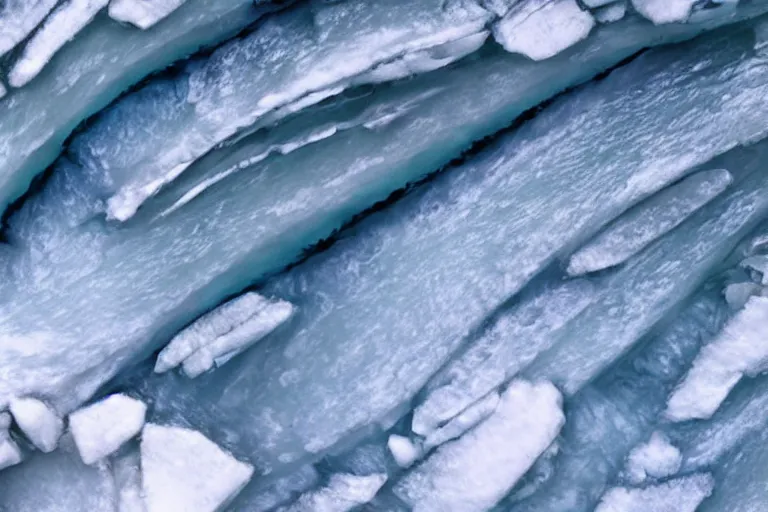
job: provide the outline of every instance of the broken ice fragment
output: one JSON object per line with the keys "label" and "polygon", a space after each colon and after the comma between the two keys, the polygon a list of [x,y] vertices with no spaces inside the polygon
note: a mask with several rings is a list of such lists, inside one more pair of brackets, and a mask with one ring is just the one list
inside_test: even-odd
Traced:
{"label": "broken ice fragment", "polygon": [[647,246],[653,241],[678,226],[691,214],[709,202],[725,190],[734,180],[727,170],[712,170],[697,173],[658,193],[620,217],[609,227],[571,257],[567,270],[570,275],[574,276],[606,269],[624,262]]}
{"label": "broken ice fragment", "polygon": [[45,17],[56,4],[58,0],[6,0],[0,4],[0,56],[5,54],[25,38]]}
{"label": "broken ice fragment", "polygon": [[749,299],[744,309],[731,320],[717,339],[703,348],[697,357],[692,368],[668,401],[666,416],[673,421],[683,421],[691,419],[708,419],[716,411],[736,384],[745,374],[752,375],[761,371],[768,360],[768,344],[764,329],[768,322],[768,298],[756,296]]}
{"label": "broken ice fragment", "polygon": [[405,468],[409,467],[422,455],[422,450],[412,441],[407,437],[396,435],[391,435],[388,439],[387,444],[388,448],[392,455],[395,461],[400,467]]}
{"label": "broken ice fragment", "polygon": [[448,441],[459,437],[472,428],[476,426],[493,414],[499,403],[500,398],[498,392],[493,392],[488,395],[466,409],[446,424],[428,435],[424,444],[425,450],[429,450]]}
{"label": "broken ice fragment", "polygon": [[328,485],[317,490],[302,495],[296,503],[282,509],[283,512],[348,512],[371,501],[387,479],[387,474],[375,474],[364,476],[358,476],[350,474],[335,474],[330,477]]}
{"label": "broken ice fragment", "polygon": [[148,512],[182,511],[187,512],[214,512],[234,497],[249,481],[253,473],[253,467],[237,460],[197,431],[176,427],[170,427],[149,423],[143,428],[141,444],[141,462],[144,496]]}
{"label": "broken ice fragment", "polygon": [[111,463],[110,466],[116,489],[117,505],[117,512],[147,512],[142,495],[141,472],[141,458],[137,445],[125,453],[120,454],[110,459]]}
{"label": "broken ice fragment", "polygon": [[763,289],[763,287],[751,281],[749,282],[731,283],[725,288],[724,293],[725,298],[732,310],[736,311],[741,310],[752,296],[760,294]]}
{"label": "broken ice fragment", "polygon": [[406,476],[395,487],[395,493],[417,512],[438,511],[470,512],[487,510],[504,497],[554,440],[565,422],[561,406],[561,395],[554,386],[548,383],[531,383],[524,381],[514,381],[504,393],[494,414],[478,426],[457,440],[441,446],[432,456]]}
{"label": "broken ice fragment", "polygon": [[170,14],[176,9],[183,4],[187,0],[112,0],[108,11],[110,17],[118,21],[123,22],[130,23],[142,29],[146,30],[156,23]]}
{"label": "broken ice fragment", "polygon": [[595,24],[595,21],[590,14],[582,10],[575,0],[534,0],[518,4],[500,21],[494,27],[494,37],[507,51],[524,54],[535,61],[550,58],[587,37]]}
{"label": "broken ice fragment", "polygon": [[696,474],[691,476],[668,481],[662,484],[645,488],[613,488],[605,494],[595,512],[695,512],[703,500],[711,494],[714,488],[714,479],[708,474]]}
{"label": "broken ice fragment", "polygon": [[627,9],[627,0],[621,0],[596,8],[592,13],[598,23],[612,23],[621,20],[626,15]]}
{"label": "broken ice fragment", "polygon": [[634,8],[643,16],[651,21],[655,24],[662,24],[686,21],[689,17],[692,9],[697,0],[631,0]]}
{"label": "broken ice fragment", "polygon": [[187,375],[193,378],[212,368],[214,364],[221,366],[230,359],[264,337],[289,319],[295,309],[290,303],[279,300],[270,300],[252,292],[248,292],[222,305],[201,317],[174,337],[168,345],[160,352],[155,367],[155,372],[162,373],[182,364]]}
{"label": "broken ice fragment", "polygon": [[12,422],[12,418],[9,412],[0,412],[0,430],[6,430],[11,427]]}
{"label": "broken ice fragment", "polygon": [[83,462],[90,465],[113,453],[127,441],[139,433],[143,427],[146,411],[146,405],[140,401],[122,394],[115,394],[75,412],[70,415],[69,420],[70,429]]}
{"label": "broken ice fragment", "polygon": [[757,255],[745,259],[741,264],[742,267],[753,270],[755,272],[760,275],[756,279],[763,285],[768,285],[768,255]]}
{"label": "broken ice fragment", "polygon": [[33,398],[22,398],[12,400],[10,404],[10,410],[15,422],[31,442],[40,450],[46,453],[53,451],[56,447],[63,430],[63,422],[54,411],[41,401]]}
{"label": "broken ice fragment", "polygon": [[21,87],[36,77],[58,50],[71,39],[93,19],[99,10],[106,6],[109,0],[69,0],[56,8],[46,20],[43,26],[37,31],[26,45],[21,57],[14,65],[8,77],[10,85],[14,87]]}
{"label": "broken ice fragment", "polygon": [[14,440],[10,436],[7,431],[0,431],[0,470],[19,464],[23,458],[20,449]]}
{"label": "broken ice fragment", "polygon": [[633,449],[628,458],[626,470],[630,482],[636,485],[644,482],[647,477],[656,478],[663,478],[675,474],[680,468],[682,461],[682,456],[679,450],[662,434],[655,431],[648,442]]}

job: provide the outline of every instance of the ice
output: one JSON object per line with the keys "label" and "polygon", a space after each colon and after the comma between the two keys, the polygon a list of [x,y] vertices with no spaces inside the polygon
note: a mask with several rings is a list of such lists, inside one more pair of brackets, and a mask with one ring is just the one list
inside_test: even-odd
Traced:
{"label": "ice", "polygon": [[116,510],[115,488],[112,476],[108,468],[104,466],[86,466],[81,461],[71,439],[64,435],[60,448],[51,453],[34,452],[20,464],[0,471],[0,510],[11,512],[129,512]]}
{"label": "ice", "polygon": [[738,283],[732,283],[727,286],[724,291],[724,295],[728,303],[734,311],[741,310],[746,304],[752,296],[760,294],[763,288],[763,287],[753,282],[742,282]]}
{"label": "ice", "polygon": [[532,383],[514,380],[503,394],[495,413],[481,424],[456,441],[443,445],[427,460],[405,476],[395,487],[395,493],[415,511],[468,512],[487,510],[504,497],[554,440],[565,422],[561,406],[561,395],[550,383]]}
{"label": "ice", "polygon": [[724,191],[734,180],[727,170],[711,170],[697,173],[666,189],[653,196],[618,219],[598,236],[571,257],[567,270],[570,275],[579,275],[609,268],[624,262],[647,246],[654,240],[678,226],[690,215]]}
{"label": "ice", "polygon": [[12,466],[16,465],[22,462],[23,456],[19,447],[16,442],[12,439],[7,431],[0,430],[0,471]]}
{"label": "ice", "polygon": [[305,465],[281,477],[267,482],[262,479],[255,479],[239,494],[231,505],[231,510],[245,510],[249,512],[268,512],[294,501],[302,494],[319,487],[321,478],[319,472],[311,465]]}
{"label": "ice", "polygon": [[68,0],[56,8],[46,20],[42,27],[38,29],[26,45],[21,56],[15,63],[8,76],[9,84],[14,87],[22,87],[38,75],[55,53],[87,25],[101,9],[105,7],[109,0]]}
{"label": "ice", "polygon": [[636,485],[642,484],[648,478],[658,479],[674,475],[680,468],[682,463],[682,456],[679,450],[660,432],[654,432],[648,442],[633,449],[628,458],[627,465],[625,470],[631,482]]}
{"label": "ice", "polygon": [[113,453],[127,441],[138,434],[142,429],[146,412],[146,405],[142,402],[122,394],[115,394],[72,413],[69,417],[69,426],[83,462],[90,465]]}
{"label": "ice", "polygon": [[166,17],[188,0],[112,0],[109,7],[109,16],[117,21],[130,23],[140,28],[145,30],[154,25],[162,19]]}
{"label": "ice", "polygon": [[711,494],[715,486],[714,480],[710,474],[696,474],[678,479],[671,480],[661,484],[640,489],[632,488],[615,488],[608,491],[597,508],[595,512],[695,512],[703,500]]}
{"label": "ice", "polygon": [[63,421],[54,410],[41,401],[34,398],[17,398],[10,401],[10,411],[15,422],[31,442],[40,450],[46,453],[53,451],[57,446],[63,431]]}
{"label": "ice", "polygon": [[593,16],[598,23],[613,23],[623,19],[627,12],[627,0],[618,0],[620,1],[611,2],[592,11]]}
{"label": "ice", "polygon": [[656,24],[673,23],[686,21],[690,15],[693,7],[697,0],[631,0],[634,8],[642,15]]}
{"label": "ice", "polygon": [[197,431],[148,423],[142,431],[141,448],[141,463],[144,497],[148,512],[166,512],[176,510],[188,512],[215,512],[231,500],[249,481],[253,472],[253,467],[237,460]]}
{"label": "ice", "polygon": [[187,375],[193,378],[210,369],[213,365],[220,366],[233,357],[261,339],[289,319],[295,309],[287,302],[278,300],[272,301],[252,292],[248,292],[226,303],[201,317],[173,338],[170,342],[159,354],[155,367],[155,372],[162,373],[182,364]]}
{"label": "ice", "polygon": [[753,270],[759,274],[759,281],[763,286],[768,285],[768,256],[764,255],[760,255],[747,258],[741,264],[742,267]]}
{"label": "ice", "polygon": [[764,339],[764,328],[768,319],[768,297],[751,297],[745,307],[726,327],[719,338],[702,349],[691,370],[669,399],[666,414],[672,421],[682,421],[695,418],[704,419],[711,417],[733,388],[744,375],[753,375],[763,369],[768,353]]}
{"label": "ice", "polygon": [[589,13],[582,10],[575,0],[534,0],[518,4],[500,21],[494,27],[494,37],[508,51],[522,54],[534,60],[541,60],[550,58],[587,37],[596,23]]}
{"label": "ice", "polygon": [[142,495],[141,461],[138,444],[137,444],[123,453],[119,453],[110,459],[111,470],[116,489],[117,508],[115,512],[147,512]]}
{"label": "ice", "polygon": [[0,6],[0,56],[5,54],[28,36],[53,8],[58,0],[6,0]]}
{"label": "ice", "polygon": [[421,457],[422,451],[416,444],[407,437],[396,435],[391,435],[388,439],[387,446],[396,462],[399,466],[405,468],[409,467],[417,460]]}
{"label": "ice", "polygon": [[541,350],[548,348],[551,334],[587,307],[594,297],[594,285],[586,280],[575,280],[554,286],[548,283],[530,297],[521,298],[520,303],[501,315],[494,325],[472,342],[469,348],[430,381],[427,395],[415,409],[412,425],[413,432],[427,437],[443,422],[448,421],[487,393],[509,380],[534,359]]}
{"label": "ice", "polygon": [[439,446],[448,441],[459,437],[485,420],[492,415],[498,406],[500,398],[497,392],[493,392],[488,395],[466,409],[446,424],[428,435],[424,444],[426,450]]}
{"label": "ice", "polygon": [[375,474],[363,476],[358,476],[350,474],[333,474],[326,486],[301,496],[297,502],[287,507],[279,509],[284,512],[347,512],[371,501],[378,491],[387,480],[387,474]]}

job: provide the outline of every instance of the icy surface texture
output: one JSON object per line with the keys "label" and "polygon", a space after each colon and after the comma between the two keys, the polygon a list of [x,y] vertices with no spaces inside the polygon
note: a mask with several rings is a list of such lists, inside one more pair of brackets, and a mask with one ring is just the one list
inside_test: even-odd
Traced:
{"label": "icy surface texture", "polygon": [[163,0],[75,0],[10,2],[0,3],[0,205],[4,211],[0,260],[0,512],[453,511],[567,512],[763,510],[768,474],[768,229],[768,1],[547,0]]}

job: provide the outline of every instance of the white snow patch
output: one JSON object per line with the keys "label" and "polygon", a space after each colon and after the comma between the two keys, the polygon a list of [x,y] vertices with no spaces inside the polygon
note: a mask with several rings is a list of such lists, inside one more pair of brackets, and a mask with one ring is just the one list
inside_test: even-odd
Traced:
{"label": "white snow patch", "polygon": [[522,54],[534,60],[543,60],[554,56],[587,37],[595,24],[593,17],[581,9],[575,0],[536,0],[522,3],[515,7],[500,21],[494,26],[494,37],[508,51]]}
{"label": "white snow patch", "polygon": [[117,21],[129,23],[146,30],[170,14],[187,1],[185,0],[113,0],[109,6],[109,16]]}
{"label": "white snow patch", "polygon": [[673,421],[683,421],[691,419],[707,419],[713,415],[739,380],[746,374],[753,375],[761,371],[768,360],[768,336],[765,329],[768,324],[768,298],[756,296],[749,299],[744,309],[731,320],[720,335],[711,343],[702,349],[681,385],[674,391],[668,402],[666,416]]}
{"label": "white snow patch", "polygon": [[127,441],[138,434],[144,425],[146,410],[146,405],[139,400],[120,394],[115,394],[71,414],[69,418],[70,429],[83,462],[90,465],[113,453]]}
{"label": "white snow patch", "polygon": [[680,469],[682,462],[682,456],[680,451],[668,441],[664,435],[655,431],[648,442],[633,449],[629,455],[627,463],[626,472],[629,479],[633,484],[642,484],[648,477],[655,478],[663,478],[674,475]]}
{"label": "white snow patch", "polygon": [[0,57],[8,52],[31,33],[36,26],[40,23],[56,4],[58,0],[6,0],[0,3]]}
{"label": "white snow patch", "polygon": [[62,47],[90,22],[100,10],[106,6],[109,0],[69,0],[56,8],[46,20],[44,24],[33,36],[24,49],[22,56],[14,65],[8,77],[10,85],[14,87],[21,87],[36,77],[57,51]]}
{"label": "white snow patch", "polygon": [[603,497],[595,512],[695,512],[701,502],[712,493],[714,486],[714,479],[708,474],[697,474],[691,476],[672,480],[662,484],[641,489],[633,488],[614,488],[608,491]]}
{"label": "white snow patch", "polygon": [[518,380],[513,382],[502,396],[495,413],[482,423],[457,440],[443,445],[427,460],[403,478],[395,488],[395,493],[413,507],[414,512],[470,512],[487,510],[505,496],[556,438],[565,421],[561,406],[563,397],[551,383],[534,383]]}
{"label": "white snow patch", "polygon": [[141,445],[141,462],[144,496],[148,512],[214,512],[232,499],[249,482],[254,470],[252,466],[237,460],[197,431],[176,427],[170,427],[149,423],[143,429]]}
{"label": "white snow patch", "polygon": [[63,420],[42,401],[32,398],[18,398],[11,401],[10,410],[16,423],[31,442],[40,450],[46,453],[53,451],[56,447],[63,431]]}
{"label": "white snow patch", "polygon": [[632,0],[632,4],[636,11],[655,24],[662,24],[686,21],[689,17],[693,7],[697,0]]}

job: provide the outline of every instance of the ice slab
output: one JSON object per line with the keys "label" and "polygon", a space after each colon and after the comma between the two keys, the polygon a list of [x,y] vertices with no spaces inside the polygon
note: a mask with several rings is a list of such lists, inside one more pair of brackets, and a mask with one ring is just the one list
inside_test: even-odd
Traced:
{"label": "ice slab", "polygon": [[284,301],[267,299],[253,292],[248,292],[226,303],[201,317],[174,337],[160,353],[155,366],[155,372],[162,373],[182,364],[186,375],[193,378],[216,366],[220,366],[233,357],[261,339],[288,320],[294,311],[294,306]]}
{"label": "ice slab", "polygon": [[8,0],[0,4],[0,57],[6,53],[28,36],[53,8],[58,0]]}
{"label": "ice slab", "polygon": [[290,504],[302,495],[320,487],[321,477],[318,471],[311,465],[303,465],[296,470],[276,479],[267,482],[262,479],[254,479],[236,498],[231,505],[231,510],[246,510],[250,512],[267,512],[275,510],[281,506]]}
{"label": "ice slab", "polygon": [[444,445],[423,463],[405,476],[395,487],[395,493],[415,511],[467,512],[487,510],[501,500],[555,439],[565,421],[561,406],[561,394],[549,383],[532,383],[514,380],[503,394],[495,413],[481,424],[457,440]]}
{"label": "ice slab", "polygon": [[146,411],[146,406],[143,402],[122,394],[115,394],[86,407],[76,411],[69,416],[69,426],[82,459],[85,464],[92,464],[115,452],[127,441],[138,434],[143,427]]}
{"label": "ice slab", "polygon": [[283,512],[348,512],[371,501],[387,479],[387,474],[376,474],[361,476],[349,474],[335,474],[330,477],[327,485],[315,491],[302,495],[297,502],[289,506],[279,509]]}
{"label": "ice slab", "polygon": [[735,316],[718,339],[702,349],[691,370],[680,385],[669,398],[666,416],[674,421],[682,421],[695,418],[702,419],[709,418],[717,410],[733,388],[744,375],[753,375],[762,370],[768,358],[768,345],[765,341],[765,326],[768,321],[768,297],[751,297],[744,309]]}
{"label": "ice slab", "polygon": [[141,448],[141,463],[144,497],[148,512],[166,512],[174,510],[189,512],[215,512],[231,500],[249,481],[253,472],[253,467],[237,460],[203,435],[196,431],[178,427],[171,427],[148,423],[142,431]]}
{"label": "ice slab", "polygon": [[146,512],[146,508],[142,494],[142,486],[141,461],[138,443],[123,453],[119,453],[110,459],[111,470],[116,490],[116,499],[117,503],[116,512]]}
{"label": "ice slab", "polygon": [[575,0],[532,0],[516,4],[505,17],[494,26],[494,37],[508,51],[522,54],[534,60],[542,60],[552,57],[587,37],[595,24],[593,17],[587,12],[582,10]]}
{"label": "ice slab", "polygon": [[711,494],[715,486],[714,480],[710,474],[698,474],[668,481],[662,484],[643,488],[615,488],[608,491],[601,501],[595,512],[646,512],[650,511],[659,512],[695,512],[703,500]]}
{"label": "ice slab", "polygon": [[7,431],[0,430],[0,471],[7,468],[18,464],[22,462],[23,456],[19,447],[16,442],[12,439]]}
{"label": "ice slab", "polygon": [[690,15],[693,7],[697,0],[631,0],[634,8],[639,13],[656,24],[673,23],[686,21]]}
{"label": "ice slab", "polygon": [[643,483],[648,477],[658,479],[674,475],[680,469],[682,462],[682,455],[679,449],[672,445],[666,437],[660,432],[654,432],[648,442],[635,448],[630,452],[625,470],[630,482],[636,485]]}
{"label": "ice slab", "polygon": [[647,246],[654,240],[678,226],[689,216],[724,191],[734,180],[727,170],[712,170],[697,173],[658,193],[622,216],[593,240],[574,254],[570,259],[567,270],[570,275],[579,275],[609,268],[624,262]]}
{"label": "ice slab", "polygon": [[162,19],[166,17],[182,5],[186,0],[112,0],[109,6],[109,16],[117,21],[130,23],[140,28],[145,30],[154,25]]}
{"label": "ice slab", "polygon": [[493,392],[470,406],[447,423],[428,435],[424,443],[424,449],[429,450],[446,442],[459,437],[469,430],[473,428],[484,421],[494,413],[498,406],[500,398],[497,392]]}
{"label": "ice slab", "polygon": [[586,280],[574,280],[561,284],[547,283],[533,293],[523,295],[516,306],[502,313],[492,326],[471,342],[470,346],[430,380],[425,398],[415,407],[412,424],[413,431],[422,436],[428,436],[441,424],[449,420],[491,391],[511,379],[543,350],[549,347],[553,333],[586,308],[595,296],[593,284]]}
{"label": "ice slab", "polygon": [[106,6],[109,0],[68,0],[60,5],[50,14],[41,28],[37,30],[25,46],[20,58],[15,62],[8,76],[9,84],[14,87],[22,87],[36,77],[53,56],[59,50],[91,21],[100,10]]}
{"label": "ice slab", "polygon": [[16,423],[29,440],[40,450],[46,453],[53,451],[57,446],[63,431],[63,421],[54,410],[41,401],[33,398],[18,398],[10,401],[10,411]]}

